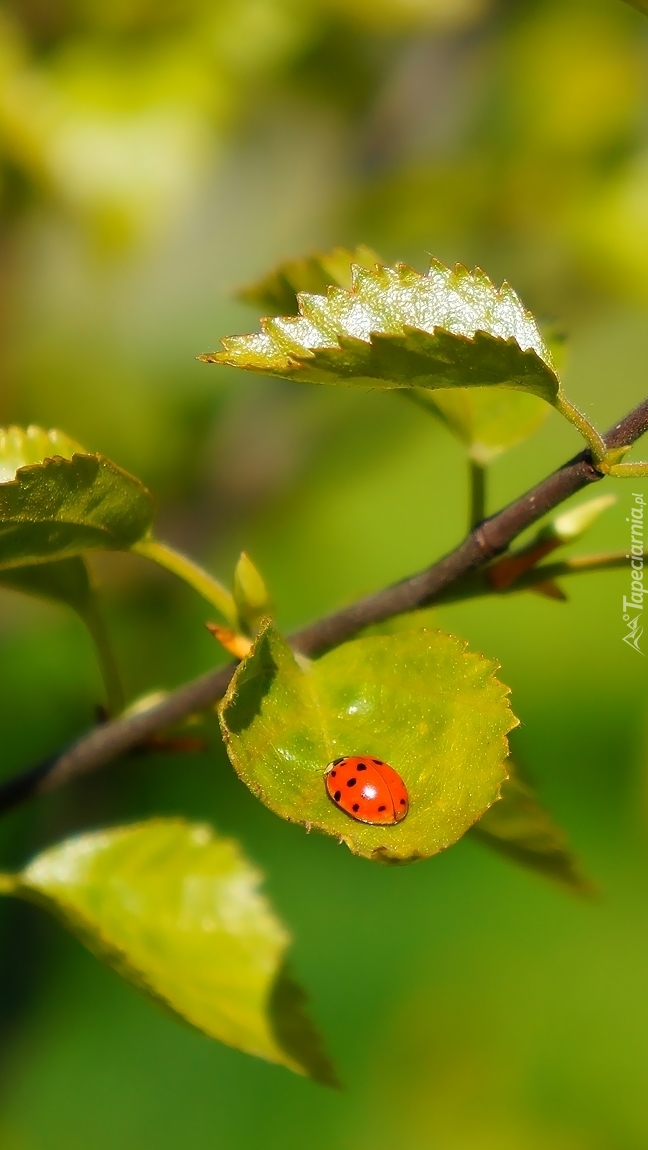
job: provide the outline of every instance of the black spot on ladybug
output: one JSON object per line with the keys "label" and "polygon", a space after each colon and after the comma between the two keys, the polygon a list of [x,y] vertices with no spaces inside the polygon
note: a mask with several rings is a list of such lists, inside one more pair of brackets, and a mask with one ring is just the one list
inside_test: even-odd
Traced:
{"label": "black spot on ladybug", "polygon": [[340,791],[336,791],[334,795],[335,802],[339,802],[341,798],[341,793]]}
{"label": "black spot on ladybug", "polygon": [[371,760],[373,761],[375,765],[384,765],[382,761],[380,760],[375,759]]}
{"label": "black spot on ladybug", "polygon": [[382,805],[378,807],[378,811],[381,812],[385,811],[386,810],[386,806],[384,805]]}
{"label": "black spot on ladybug", "polygon": [[336,766],[344,762],[344,756],[333,761],[332,766]]}
{"label": "black spot on ladybug", "polygon": [[357,812],[359,809],[359,804],[356,803],[355,805],[354,803],[352,808],[354,812]]}
{"label": "black spot on ladybug", "polygon": [[336,777],[336,771],[332,770],[334,771],[331,771],[331,777],[334,778]]}
{"label": "black spot on ladybug", "polygon": [[400,805],[406,805],[406,803],[405,799],[401,799],[400,801]]}
{"label": "black spot on ladybug", "polygon": [[366,764],[362,763],[358,763],[356,769],[359,771],[364,771],[367,769]]}
{"label": "black spot on ladybug", "polygon": [[357,782],[357,778],[352,778],[346,781],[348,782],[346,783],[347,787],[351,787],[355,786]]}

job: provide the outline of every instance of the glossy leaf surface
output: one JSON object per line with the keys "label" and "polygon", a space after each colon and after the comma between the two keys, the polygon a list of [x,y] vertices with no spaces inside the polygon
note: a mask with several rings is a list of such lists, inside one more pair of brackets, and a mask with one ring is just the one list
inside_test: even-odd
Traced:
{"label": "glossy leaf surface", "polygon": [[240,290],[236,295],[240,300],[258,309],[265,315],[297,315],[299,310],[298,295],[303,292],[317,294],[325,294],[329,287],[333,285],[350,290],[352,283],[352,263],[370,270],[382,262],[380,257],[368,247],[361,245],[353,250],[338,248],[326,253],[317,252],[301,258],[286,261],[260,280]]}
{"label": "glossy leaf surface", "polygon": [[470,831],[479,841],[509,858],[513,861],[581,893],[592,893],[592,886],[583,876],[565,835],[555,824],[551,816],[540,802],[533,788],[518,776],[509,760],[509,777],[502,785],[501,800],[487,811]]}
{"label": "glossy leaf surface", "polygon": [[[318,1077],[332,1079],[332,1071],[301,1008],[300,991],[286,993],[282,983],[288,935],[259,886],[261,878],[234,841],[218,838],[208,826],[172,819],[159,819],[74,837],[40,854],[17,878],[14,893],[40,903],[55,913],[93,952],[160,1004],[214,1039],[305,1074],[319,1065]],[[289,1052],[277,1036],[282,1027],[294,1036]]]}
{"label": "glossy leaf surface", "polygon": [[[508,390],[488,388],[462,388],[433,392],[425,389],[412,389],[411,395],[440,418],[467,448],[471,457],[484,466],[502,452],[531,435],[547,416],[547,406],[538,397]],[[352,263],[370,270],[385,262],[371,249],[361,246],[352,252],[339,248],[329,253],[319,253],[283,264],[263,279],[239,293],[239,298],[257,307],[266,315],[296,315],[299,311],[299,293],[325,294],[331,285],[348,289],[352,287]]]}
{"label": "glossy leaf surface", "polygon": [[[221,720],[228,753],[239,775],[260,799],[282,817],[339,837],[355,853],[385,862],[403,862],[430,856],[450,845],[498,798],[500,785],[506,776],[507,732],[517,724],[507,700],[508,689],[494,678],[495,664],[484,657],[467,651],[464,641],[439,632],[421,630],[359,639],[343,645],[302,668],[281,636],[269,625],[259,636],[249,656],[239,665],[221,709]],[[406,784],[410,803],[408,817],[393,827],[360,824],[336,807],[326,794],[324,775],[333,759],[349,755],[370,755],[391,764]]]}
{"label": "glossy leaf surface", "polygon": [[[4,461],[6,480],[0,484],[0,570],[76,555],[87,549],[127,549],[149,529],[153,511],[151,496],[142,484],[102,456],[79,453],[75,444],[60,433],[31,428],[24,432],[12,427],[0,437],[0,462]],[[34,456],[44,451],[49,453],[36,462]]]}
{"label": "glossy leaf surface", "polygon": [[370,271],[354,267],[352,291],[332,287],[326,296],[301,294],[299,315],[263,320],[261,333],[224,339],[224,350],[200,356],[203,361],[230,365],[265,374],[314,383],[341,383],[390,388],[411,386],[430,388],[501,386],[537,395],[554,404],[561,390],[549,352],[533,318],[507,283],[498,290],[481,270],[471,272],[458,265],[453,271],[434,260],[425,276],[402,264]]}

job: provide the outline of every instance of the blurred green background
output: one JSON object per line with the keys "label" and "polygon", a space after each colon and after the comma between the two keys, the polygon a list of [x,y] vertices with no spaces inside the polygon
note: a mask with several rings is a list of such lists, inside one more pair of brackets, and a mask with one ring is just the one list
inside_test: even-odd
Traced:
{"label": "blurred green background", "polygon": [[[195,363],[223,334],[255,329],[258,318],[231,293],[279,260],[324,245],[365,243],[423,270],[429,255],[483,265],[494,278],[507,277],[536,314],[568,334],[565,380],[568,393],[602,429],[645,395],[648,354],[648,19],[615,0],[15,0],[0,10],[0,422],[56,426],[140,476],[156,495],[159,535],[208,564],[227,582],[240,548],[248,550],[274,590],[280,624],[289,627],[425,565],[459,540],[466,527],[466,467],[460,449],[430,417],[393,396],[254,379]],[[434,620],[500,661],[522,724],[513,744],[600,890],[598,899],[580,902],[465,839],[445,855],[408,868],[382,869],[272,816],[235,778],[215,735],[205,755],[134,757],[5,819],[0,830],[3,869],[71,831],[163,811],[197,816],[236,836],[267,875],[267,888],[294,936],[294,964],[345,1084],[339,1094],[204,1039],[160,1014],[34,908],[9,903],[0,907],[0,1143],[4,1150],[249,1150],[641,1150],[648,1145],[648,755],[646,663],[621,642],[623,571],[571,580],[567,605],[529,595],[438,609]],[[4,591],[0,595],[0,701],[5,775],[56,748],[90,724],[102,691],[89,640],[75,618]],[[183,682],[220,657],[203,624],[210,611],[185,588],[136,557],[103,556],[94,565],[130,695]],[[578,435],[553,412],[537,434],[492,465],[490,504],[495,509],[578,449]],[[614,486],[619,500],[590,534],[588,550],[626,547],[631,490],[648,492],[644,481]]]}

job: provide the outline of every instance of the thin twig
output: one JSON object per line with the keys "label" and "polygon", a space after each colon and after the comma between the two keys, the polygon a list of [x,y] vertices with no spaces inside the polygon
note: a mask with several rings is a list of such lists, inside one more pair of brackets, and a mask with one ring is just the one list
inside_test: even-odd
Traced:
{"label": "thin twig", "polygon": [[473,530],[486,516],[486,467],[474,460],[469,458],[470,510],[469,530]]}
{"label": "thin twig", "polygon": [[[495,584],[490,577],[494,569],[490,568],[474,571],[450,586],[433,600],[435,605],[445,605],[487,596],[491,597],[514,594],[530,590],[545,583],[552,583],[559,579],[578,574],[629,568],[631,560],[626,552],[619,551],[606,553],[579,556],[548,564],[542,564],[522,572],[504,586]],[[648,561],[648,551],[643,556]]]}
{"label": "thin twig", "polygon": [[[429,604],[454,583],[501,554],[520,533],[576,492],[603,478],[593,465],[589,450],[585,450],[512,503],[476,527],[456,549],[422,572],[356,602],[300,630],[291,639],[294,648],[306,655],[316,655],[348,639],[368,625]],[[148,711],[108,722],[82,736],[62,752],[8,780],[0,788],[0,814],[37,795],[57,788],[77,777],[98,769],[159,731],[194,713],[211,707],[222,697],[235,668],[230,665],[185,684]],[[648,402],[647,398],[603,436],[608,448],[632,444],[648,430]]]}

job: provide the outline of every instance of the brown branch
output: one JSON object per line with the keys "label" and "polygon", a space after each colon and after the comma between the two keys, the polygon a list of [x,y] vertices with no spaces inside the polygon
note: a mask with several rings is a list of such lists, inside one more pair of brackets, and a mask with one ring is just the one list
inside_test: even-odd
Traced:
{"label": "brown branch", "polygon": [[[348,639],[368,625],[429,604],[453,584],[504,551],[519,534],[579,490],[603,478],[592,464],[589,450],[585,450],[518,499],[476,527],[456,549],[422,572],[356,602],[302,629],[290,638],[294,648],[307,655],[316,655]],[[7,781],[0,788],[0,814],[37,795],[56,789],[73,779],[96,770],[123,753],[136,747],[157,732],[174,724],[190,714],[210,708],[222,697],[235,668],[231,665],[208,673],[182,686],[150,710],[103,724],[82,736],[66,749]],[[648,402],[647,398],[603,436],[609,448],[633,443],[648,430]]]}

